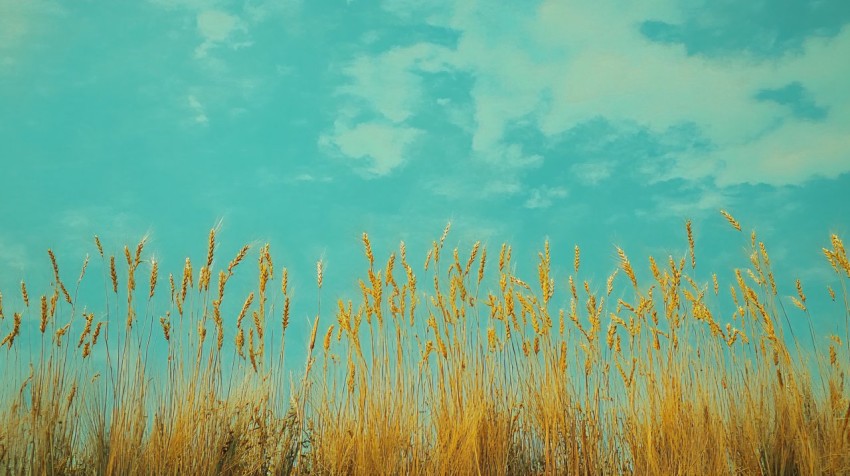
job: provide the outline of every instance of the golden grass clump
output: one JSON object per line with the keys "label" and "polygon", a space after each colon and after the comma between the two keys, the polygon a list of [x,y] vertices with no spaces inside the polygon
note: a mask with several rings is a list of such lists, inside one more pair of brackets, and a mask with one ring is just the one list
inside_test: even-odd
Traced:
{"label": "golden grass clump", "polygon": [[[8,382],[0,400],[0,471],[10,474],[630,474],[850,474],[850,389],[847,380],[850,337],[812,335],[810,348],[797,340],[777,290],[794,285],[793,303],[811,319],[829,305],[850,324],[847,289],[850,272],[842,239],[833,234],[822,254],[835,274],[824,295],[806,295],[801,281],[774,277],[766,247],[751,233],[742,266],[725,272],[695,274],[695,231],[690,220],[685,222],[688,249],[683,256],[648,259],[649,284],[638,283],[636,268],[619,246],[613,269],[598,292],[577,244],[572,251],[572,274],[561,274],[548,239],[537,257],[536,280],[516,274],[509,245],[501,245],[497,269],[487,267],[487,246],[480,241],[442,253],[452,224],[428,247],[422,272],[413,270],[404,242],[375,268],[377,249],[364,232],[361,239],[368,267],[350,290],[358,298],[337,298],[329,317],[321,295],[329,290],[322,258],[315,262],[316,301],[295,298],[286,267],[276,276],[269,245],[258,248],[257,273],[236,286],[228,284],[251,249],[246,244],[223,269],[215,269],[217,227],[206,238],[207,255],[196,277],[188,257],[180,274],[169,273],[170,293],[155,293],[161,262],[146,255],[144,238],[134,248],[124,247],[128,285],[119,293],[117,264],[94,236],[104,283],[104,302],[81,304],[88,295],[77,295],[89,260],[85,258],[75,290],[64,286],[55,254],[48,251],[54,286],[40,296],[39,336],[30,315],[27,287],[21,282],[22,306],[6,321],[0,293],[0,325],[9,328],[0,344]],[[303,366],[284,365],[290,316],[300,308],[311,318],[298,333]],[[135,273],[143,260],[151,264],[146,301],[134,301]],[[265,323],[280,312],[280,334]],[[740,224],[724,210],[720,214],[739,232]],[[109,325],[126,312],[127,326]],[[213,325],[217,338],[206,340],[208,326]],[[279,275],[280,288],[267,285]],[[321,351],[314,353],[321,329]]]}

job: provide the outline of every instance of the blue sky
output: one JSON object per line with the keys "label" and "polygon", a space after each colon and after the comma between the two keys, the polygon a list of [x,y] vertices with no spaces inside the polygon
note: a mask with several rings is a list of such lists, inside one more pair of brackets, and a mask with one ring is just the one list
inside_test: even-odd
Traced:
{"label": "blue sky", "polygon": [[[850,4],[842,1],[562,1],[515,2],[437,1],[244,1],[160,0],[132,2],[71,2],[0,0],[0,285],[7,309],[15,303],[20,278],[46,286],[52,274],[45,249],[54,248],[64,268],[76,269],[86,253],[94,254],[91,236],[98,233],[113,253],[149,232],[149,249],[165,271],[179,272],[186,255],[202,260],[207,230],[222,219],[219,262],[229,260],[242,244],[270,242],[278,264],[291,268],[299,295],[313,297],[314,261],[327,261],[325,302],[331,309],[337,295],[353,294],[364,269],[359,236],[368,230],[380,257],[405,239],[416,263],[449,219],[454,225],[449,243],[467,250],[478,239],[495,251],[504,240],[515,245],[519,273],[534,276],[536,252],[548,236],[566,276],[575,243],[582,246],[587,275],[599,289],[615,263],[614,244],[623,247],[644,269],[646,256],[680,255],[685,251],[684,220],[694,220],[700,276],[708,281],[714,269],[729,279],[732,266],[746,266],[746,237],[732,232],[717,211],[724,207],[767,242],[780,276],[780,294],[791,296],[796,276],[811,284],[811,299],[827,300],[823,283],[831,279],[820,251],[832,233],[850,237],[850,49]],[[837,309],[825,303],[815,322],[825,331],[835,330]],[[295,338],[303,337],[313,301],[305,302],[294,320]]]}

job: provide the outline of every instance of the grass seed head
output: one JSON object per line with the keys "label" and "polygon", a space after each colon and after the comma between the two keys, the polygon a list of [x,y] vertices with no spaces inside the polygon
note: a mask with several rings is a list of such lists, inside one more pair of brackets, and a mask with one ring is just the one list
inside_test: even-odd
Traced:
{"label": "grass seed head", "polygon": [[26,307],[29,307],[29,298],[27,288],[25,282],[22,280],[20,285],[22,298]]}
{"label": "grass seed head", "polygon": [[47,324],[48,318],[48,308],[47,299],[45,295],[41,295],[41,315],[39,329],[42,334],[45,332]]}
{"label": "grass seed head", "polygon": [[371,269],[374,265],[374,255],[372,251],[372,247],[367,233],[363,232],[361,236],[364,247],[365,254],[369,263]]}
{"label": "grass seed head", "polygon": [[118,290],[118,282],[116,266],[115,261],[115,255],[110,256],[110,276],[112,284],[113,289],[113,293],[117,294]]}
{"label": "grass seed head", "polygon": [[149,282],[149,299],[152,299],[154,295],[157,283],[158,277],[158,261],[155,259],[151,259],[151,270]]}
{"label": "grass seed head", "polygon": [[102,244],[97,234],[96,236],[95,234],[94,239],[96,246],[98,252],[102,259],[104,255]]}
{"label": "grass seed head", "polygon": [[687,236],[689,247],[689,251],[691,262],[692,269],[694,269],[696,264],[695,257],[695,246],[692,227],[692,223],[689,219],[686,222],[686,228]]}
{"label": "grass seed head", "polygon": [[730,214],[725,210],[720,210],[720,212],[727,221],[731,224],[733,228],[740,232],[741,231],[741,227],[739,222]]}
{"label": "grass seed head", "polygon": [[580,263],[580,249],[578,245],[575,245],[574,250],[574,259],[573,264],[575,273],[579,273]]}

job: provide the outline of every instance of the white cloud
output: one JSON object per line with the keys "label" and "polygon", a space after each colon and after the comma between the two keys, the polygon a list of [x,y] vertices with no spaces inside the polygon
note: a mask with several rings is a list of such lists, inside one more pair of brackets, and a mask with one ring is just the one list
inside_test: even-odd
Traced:
{"label": "white cloud", "polygon": [[588,162],[573,165],[570,169],[573,174],[582,182],[587,185],[595,185],[610,177],[612,173],[613,165],[611,162]]}
{"label": "white cloud", "polygon": [[256,169],[254,173],[256,182],[262,187],[278,187],[282,185],[303,184],[324,184],[333,182],[333,177],[308,171],[300,171],[289,170],[290,168],[284,160],[276,166],[263,166]]}
{"label": "white cloud", "polygon": [[[406,0],[384,1],[384,8],[406,19],[450,28],[460,33],[455,48],[424,42],[394,48],[376,55],[360,55],[342,69],[350,81],[336,91],[345,97],[345,106],[358,112],[350,116],[377,114],[380,120],[363,127],[338,127],[322,138],[346,156],[374,158],[374,172],[390,173],[397,162],[389,157],[411,139],[409,121],[423,106],[442,106],[451,124],[471,134],[471,158],[490,171],[479,179],[476,187],[447,187],[447,194],[463,188],[477,197],[497,173],[518,172],[539,166],[543,157],[523,153],[520,144],[505,136],[509,127],[518,123],[535,128],[546,137],[555,138],[581,124],[600,117],[664,137],[670,129],[691,123],[711,148],[680,150],[663,158],[665,167],[647,162],[636,167],[656,173],[656,180],[710,178],[722,186],[744,183],[793,184],[818,176],[832,177],[850,170],[850,92],[838,78],[850,77],[850,64],[834,58],[850,57],[850,27],[833,39],[814,39],[804,44],[803,53],[760,62],[750,56],[715,58],[689,56],[682,46],[654,43],[641,35],[638,25],[646,19],[681,22],[680,4],[671,0],[658,0],[638,5],[616,0],[602,2],[547,0],[535,9],[471,1],[434,8],[417,7]],[[830,108],[825,122],[813,123],[794,118],[780,105],[754,99],[759,89],[779,87],[793,81],[801,81],[816,103]],[[460,105],[446,98],[425,99],[422,72],[458,71],[472,76],[471,105]],[[595,184],[617,172],[608,164],[577,164],[570,170],[586,183]],[[393,138],[388,144],[368,138],[381,134]],[[518,187],[522,177],[511,181]]]}
{"label": "white cloud", "polygon": [[159,7],[171,10],[174,9],[180,9],[199,10],[216,6],[223,2],[219,0],[149,0],[149,2]]}
{"label": "white cloud", "polygon": [[543,162],[543,157],[537,154],[528,155],[523,150],[522,146],[518,144],[502,145],[499,149],[498,162],[504,167],[510,169],[523,169],[539,167]]}
{"label": "white cloud", "polygon": [[452,8],[456,2],[453,0],[432,0],[428,2],[423,2],[420,0],[382,0],[381,5],[384,10],[405,19],[412,19],[423,20],[427,23],[431,24],[445,22],[449,15],[451,15]]}
{"label": "white cloud", "polygon": [[269,1],[251,2],[246,2],[243,6],[244,16],[250,23],[255,24],[267,21],[275,17],[293,17],[299,14],[302,6],[302,0],[267,0]]}
{"label": "white cloud", "polygon": [[91,233],[98,233],[104,241],[109,240],[130,241],[139,239],[138,233],[143,230],[141,217],[133,213],[126,211],[132,202],[127,196],[122,197],[114,197],[114,206],[90,206],[71,208],[63,210],[59,219],[62,229],[67,230],[69,237],[81,237],[86,246],[91,246]]}
{"label": "white cloud", "polygon": [[235,49],[252,43],[243,41],[237,42],[233,40],[234,33],[244,29],[238,17],[219,10],[205,10],[198,13],[196,23],[198,32],[204,41],[195,49],[195,58],[203,58],[207,57],[208,50],[218,45],[226,45]]}
{"label": "white cloud", "polygon": [[410,146],[423,132],[413,127],[401,126],[376,122],[367,122],[354,125],[343,125],[338,122],[333,134],[320,136],[319,144],[326,152],[347,157],[353,161],[354,167],[365,172],[367,176],[385,176],[406,162]]}
{"label": "white cloud", "polygon": [[687,197],[682,194],[655,199],[655,207],[651,210],[643,212],[638,212],[638,215],[644,216],[661,217],[672,217],[693,216],[700,214],[716,215],[719,209],[729,209],[732,202],[731,197],[722,190],[723,189],[706,189],[696,190],[693,197]]}
{"label": "white cloud", "polygon": [[525,208],[535,209],[540,208],[547,208],[553,205],[555,200],[567,197],[567,190],[562,187],[540,187],[531,190],[530,194],[524,204]]}
{"label": "white cloud", "polygon": [[446,48],[428,43],[420,43],[410,46],[394,48],[377,56],[361,55],[343,68],[343,72],[351,81],[337,89],[337,93],[348,97],[352,102],[361,104],[393,122],[402,122],[409,118],[421,99],[422,91],[420,72],[435,72],[449,69],[447,59],[452,53]]}
{"label": "white cloud", "polygon": [[[0,290],[3,294],[3,305],[7,318],[13,314],[17,303],[23,306],[20,295],[20,281],[27,278],[27,271],[31,271],[35,267],[34,262],[29,253],[28,247],[7,237],[0,236]],[[33,284],[27,280],[29,287]]]}
{"label": "white cloud", "polygon": [[27,249],[23,244],[15,242],[6,237],[0,236],[0,269],[11,271],[11,275],[18,275],[15,279],[19,279],[21,274],[27,267],[30,261],[27,253]]}
{"label": "white cloud", "polygon": [[233,6],[221,0],[148,0],[153,4],[168,10],[187,10],[196,14],[196,29],[202,41],[194,50],[195,59],[205,60],[209,66],[222,68],[220,61],[209,57],[210,50],[217,47],[224,47],[235,50],[253,46],[254,42],[250,38],[250,29],[275,17],[295,15],[302,4],[300,0],[276,0],[247,2],[235,11],[229,11],[224,8]]}
{"label": "white cloud", "polygon": [[474,111],[471,104],[461,101],[455,101],[448,98],[439,98],[434,102],[442,108],[442,112],[447,122],[457,129],[471,135],[474,131],[475,126],[474,115]]}
{"label": "white cloud", "polygon": [[427,190],[435,195],[452,199],[477,199],[475,200],[508,198],[518,195],[522,190],[522,185],[518,177],[509,176],[501,178],[483,178],[475,174],[468,173],[454,176],[441,176],[437,179],[431,180],[425,183]]}
{"label": "white cloud", "polygon": [[42,0],[0,0],[0,62],[4,67],[0,69],[0,74],[7,73],[13,71],[13,66],[17,65],[24,53],[22,51],[27,45],[37,43],[33,38],[43,34],[49,29],[51,17],[55,17],[64,14],[63,4]]}
{"label": "white cloud", "polygon": [[204,107],[196,97],[195,95],[191,94],[187,97],[189,107],[194,114],[194,123],[205,125],[209,122]]}
{"label": "white cloud", "polygon": [[28,13],[23,8],[24,2],[12,0],[0,0],[0,49],[7,49],[21,41],[27,33],[31,26],[27,20]]}
{"label": "white cloud", "polygon": [[506,178],[504,179],[493,179],[484,183],[483,187],[478,188],[480,184],[474,184],[471,180],[467,182],[471,188],[475,188],[479,190],[478,194],[479,198],[487,198],[495,196],[501,196],[503,197],[515,195],[521,191],[521,185],[518,179],[514,178]]}
{"label": "white cloud", "polygon": [[758,71],[767,87],[786,84],[793,80],[800,80],[810,92],[815,102],[830,108],[826,121],[818,123],[787,119],[778,127],[752,141],[730,144],[727,149],[718,151],[710,157],[714,160],[723,161],[726,167],[719,177],[721,183],[735,183],[739,177],[747,177],[751,181],[760,181],[771,184],[798,184],[813,176],[833,177],[850,170],[850,88],[845,87],[850,75],[850,63],[835,59],[850,57],[850,27],[845,27],[839,35],[830,39],[820,38],[808,41],[804,46],[805,54],[776,63],[762,66]]}
{"label": "white cloud", "polygon": [[[442,15],[426,16],[429,22],[437,21],[462,33],[455,51],[436,46],[417,45],[416,52],[429,52],[429,62],[470,73],[475,79],[470,93],[475,111],[471,145],[476,156],[505,158],[507,125],[519,120],[528,120],[546,136],[553,137],[589,120],[602,116],[614,123],[633,123],[659,135],[679,124],[692,122],[712,145],[713,151],[689,150],[672,157],[673,166],[666,171],[668,178],[702,179],[709,176],[722,186],[743,183],[794,184],[819,176],[833,177],[850,169],[850,89],[843,84],[850,75],[850,63],[835,60],[850,56],[850,28],[846,28],[836,37],[809,40],[801,53],[761,62],[748,55],[713,59],[688,55],[682,46],[654,43],[642,36],[637,26],[646,19],[680,22],[679,3],[666,1],[632,4],[616,0],[603,2],[548,0],[532,13],[508,7],[485,7],[483,2],[464,2]],[[401,50],[360,60],[377,74],[354,87],[366,102],[376,104],[385,115],[401,120],[413,114],[422,94],[418,77],[406,68],[416,60],[412,50]],[[755,100],[754,95],[759,89],[777,87],[800,80],[817,103],[830,109],[825,122],[813,123],[793,118],[783,106]],[[388,9],[402,14],[404,1],[388,2]],[[389,94],[385,94],[383,77],[389,77]]]}
{"label": "white cloud", "polygon": [[[397,47],[375,56],[359,55],[340,70],[349,80],[334,92],[343,98],[343,106],[332,130],[322,135],[319,142],[326,151],[351,158],[353,166],[371,176],[382,176],[390,173],[406,161],[410,144],[422,135],[422,131],[406,123],[419,107],[423,94],[421,73],[433,73],[450,69],[447,58],[451,55],[451,51],[444,47],[428,43],[420,43],[409,46]],[[380,119],[363,122],[358,116],[364,115],[377,115]]]}
{"label": "white cloud", "polygon": [[[189,87],[194,100],[190,100],[191,121],[203,124],[222,112],[234,117],[251,110],[245,104],[251,102],[271,87],[272,79],[264,75],[253,74],[245,68],[232,68],[228,56],[220,54],[224,51],[236,52],[251,47],[255,44],[252,31],[261,24],[294,16],[300,7],[300,0],[259,0],[237,4],[220,0],[148,0],[154,5],[180,16],[191,15],[195,18],[194,26],[198,41],[190,43],[190,52],[203,70],[206,76]],[[185,96],[175,97],[177,109],[186,114]],[[290,65],[279,64],[274,66],[280,74],[285,74]]]}
{"label": "white cloud", "polygon": [[327,176],[318,176],[308,173],[302,173],[293,177],[291,181],[298,182],[311,182],[328,183],[332,181],[332,178]]}
{"label": "white cloud", "polygon": [[238,23],[238,19],[234,16],[218,10],[206,10],[199,13],[197,17],[197,27],[200,34],[208,41],[218,42],[225,41],[235,29]]}
{"label": "white cloud", "polygon": [[[673,175],[696,179],[694,165],[698,162],[708,162],[701,165],[703,175],[714,175],[721,185],[749,182],[763,182],[773,184],[799,183],[815,175],[833,175],[850,169],[847,114],[832,114],[824,125],[791,119],[776,105],[758,102],[752,97],[757,90],[798,80],[811,89],[818,102],[833,106],[833,112],[849,107],[847,89],[837,90],[835,78],[848,77],[850,68],[833,58],[850,56],[850,29],[833,40],[815,40],[806,45],[805,55],[788,57],[776,62],[756,62],[751,58],[715,60],[687,56],[681,47],[653,44],[640,36],[634,25],[645,17],[642,12],[625,10],[624,15],[594,17],[598,10],[569,8],[562,4],[550,1],[541,13],[538,31],[548,32],[550,44],[572,44],[599,31],[598,27],[609,24],[601,43],[589,43],[586,49],[562,63],[564,81],[550,80],[555,101],[553,108],[540,116],[540,127],[546,134],[556,134],[595,116],[634,121],[659,133],[678,123],[694,122],[717,148],[711,153],[691,152],[677,159],[679,167],[671,171]],[[561,22],[548,24],[546,19],[560,18],[559,14],[582,18],[590,32],[566,27]],[[764,134],[779,119],[786,121],[779,130]],[[610,26],[613,17],[624,19]]]}
{"label": "white cloud", "polygon": [[741,182],[762,182],[776,185],[801,183],[812,177],[835,177],[850,170],[850,121],[845,126],[834,119],[825,124],[795,123],[786,123],[776,130],[761,139],[747,143],[731,145],[723,150],[709,156],[713,161],[722,162],[725,166],[718,175],[718,184],[723,185]]}

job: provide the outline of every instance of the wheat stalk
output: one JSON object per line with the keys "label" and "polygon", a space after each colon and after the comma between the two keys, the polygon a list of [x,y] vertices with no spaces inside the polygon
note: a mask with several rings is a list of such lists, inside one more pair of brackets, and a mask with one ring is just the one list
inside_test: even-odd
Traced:
{"label": "wheat stalk", "polygon": [[741,231],[741,227],[739,222],[730,214],[726,211],[724,210],[720,210],[720,212],[725,219],[738,231],[740,232]]}

